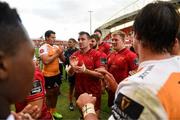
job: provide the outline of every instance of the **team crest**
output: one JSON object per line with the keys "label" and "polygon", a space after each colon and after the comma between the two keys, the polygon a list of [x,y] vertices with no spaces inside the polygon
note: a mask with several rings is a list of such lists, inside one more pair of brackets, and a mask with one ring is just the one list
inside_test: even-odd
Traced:
{"label": "team crest", "polygon": [[41,48],[40,53],[43,53],[45,51],[42,49]]}

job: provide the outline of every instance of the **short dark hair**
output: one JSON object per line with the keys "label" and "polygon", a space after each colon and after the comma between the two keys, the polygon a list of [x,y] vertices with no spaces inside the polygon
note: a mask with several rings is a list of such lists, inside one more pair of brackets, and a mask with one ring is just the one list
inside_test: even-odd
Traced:
{"label": "short dark hair", "polygon": [[152,51],[157,53],[170,52],[171,52],[173,46],[175,42],[175,38],[178,30],[180,18],[179,20],[179,14],[177,10],[173,4],[166,2],[157,2],[155,3],[151,3],[147,5],[137,14],[133,27],[134,27],[135,35],[136,35],[138,40],[140,40],[142,44],[144,47],[148,47]]}
{"label": "short dark hair", "polygon": [[73,41],[73,43],[77,43],[77,41],[73,38],[71,38],[67,41]]}
{"label": "short dark hair", "polygon": [[99,32],[102,36],[102,31],[100,29],[96,29],[95,28],[94,33],[97,32]]}
{"label": "short dark hair", "polygon": [[89,40],[90,38],[90,36],[88,32],[82,31],[78,33],[80,34],[78,35],[84,35],[85,34]]}
{"label": "short dark hair", "polygon": [[90,39],[95,39],[97,43],[100,39],[100,37],[96,34],[92,34],[90,37]]}
{"label": "short dark hair", "polygon": [[21,20],[16,10],[9,7],[9,5],[5,2],[0,2],[0,31],[1,35],[0,46],[0,51],[2,51],[6,53],[8,55],[15,55],[16,52],[19,47],[19,45],[23,43],[23,42],[27,42],[28,39],[29,41],[29,37],[28,37],[26,32],[21,22]]}
{"label": "short dark hair", "polygon": [[49,30],[45,32],[45,38],[50,36],[52,34],[56,34],[54,31],[50,30]]}

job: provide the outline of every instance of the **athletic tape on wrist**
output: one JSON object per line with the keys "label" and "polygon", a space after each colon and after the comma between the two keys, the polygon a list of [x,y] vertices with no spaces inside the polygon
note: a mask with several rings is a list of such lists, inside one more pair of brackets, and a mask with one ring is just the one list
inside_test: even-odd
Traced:
{"label": "athletic tape on wrist", "polygon": [[95,112],[94,105],[92,103],[88,103],[82,107],[82,111],[84,119],[88,114],[92,113],[95,114],[97,114]]}

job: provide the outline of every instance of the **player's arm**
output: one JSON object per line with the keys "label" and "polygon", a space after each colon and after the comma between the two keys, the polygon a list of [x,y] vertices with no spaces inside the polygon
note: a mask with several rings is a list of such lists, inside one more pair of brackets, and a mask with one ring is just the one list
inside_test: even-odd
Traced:
{"label": "player's arm", "polygon": [[55,52],[53,52],[49,51],[47,45],[44,45],[40,47],[39,50],[40,57],[42,60],[43,64],[47,65],[53,61],[58,57],[59,57],[59,52],[60,52],[57,48]]}
{"label": "player's arm", "polygon": [[[87,69],[85,66],[86,65],[78,66],[72,66],[72,64],[68,70],[67,70],[69,75],[74,75],[74,73],[81,73],[88,74],[88,75],[96,77],[102,79],[105,77],[100,73],[96,71]],[[106,69],[104,67],[101,68]]]}
{"label": "player's arm", "polygon": [[38,73],[36,70],[35,75],[35,80],[33,80],[33,87],[30,92],[30,95],[26,98],[27,104],[31,104],[32,106],[36,106],[40,109],[40,113],[38,117],[41,115],[41,111],[42,111],[43,104],[45,97],[45,92],[44,83],[44,79],[41,73]]}
{"label": "player's arm", "polygon": [[65,57],[62,52],[59,57],[61,61],[65,63],[66,61]]}
{"label": "player's arm", "polygon": [[[101,73],[94,70],[90,70],[86,68],[84,68],[86,69],[82,72],[91,76],[92,76],[102,79],[104,78],[103,74],[101,74]],[[105,67],[100,67],[101,69],[105,69]]]}
{"label": "player's arm", "polygon": [[94,105],[96,101],[96,97],[93,97],[92,94],[84,93],[80,95],[76,102],[77,106],[79,107],[82,112],[84,120],[98,120],[98,118],[95,112]]}
{"label": "player's arm", "polygon": [[64,55],[63,52],[64,51],[63,47],[59,45],[58,47],[59,57],[60,60],[65,63],[66,60]]}
{"label": "player's arm", "polygon": [[84,120],[98,120],[97,115],[90,113],[89,114],[88,113],[86,117],[84,117]]}
{"label": "player's arm", "polygon": [[42,60],[42,62],[46,65],[50,64],[52,62],[58,57],[59,57],[59,53],[57,52],[51,56],[47,55],[49,54],[44,54],[40,56]]}
{"label": "player's arm", "polygon": [[[97,51],[93,57],[94,57],[93,60],[95,68],[100,68],[105,70],[105,66],[104,59],[101,58],[106,58],[106,55],[104,56],[101,55],[103,54]],[[104,75],[99,72],[98,72],[95,70],[91,70],[87,68],[85,68],[83,72],[86,74],[96,77],[102,79],[104,78]]]}
{"label": "player's arm", "polygon": [[104,79],[103,79],[106,85],[106,88],[110,90],[115,93],[116,89],[117,89],[118,85],[115,79],[112,74],[107,71],[107,70],[100,68],[94,70],[104,75]]}

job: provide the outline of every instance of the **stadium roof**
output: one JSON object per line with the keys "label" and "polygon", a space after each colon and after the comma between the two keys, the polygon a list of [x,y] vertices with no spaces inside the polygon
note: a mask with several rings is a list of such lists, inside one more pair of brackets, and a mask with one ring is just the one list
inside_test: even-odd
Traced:
{"label": "stadium roof", "polygon": [[[105,23],[99,27],[98,28],[98,29],[102,30],[103,33],[103,30],[109,29],[110,32],[110,28],[111,29],[115,27],[131,21],[133,21],[138,12],[141,8],[138,9],[133,11],[124,15],[123,15],[111,20],[111,21]],[[171,0],[168,2],[172,2],[174,4],[180,9],[180,0]],[[153,2],[152,0],[151,2]]]}

